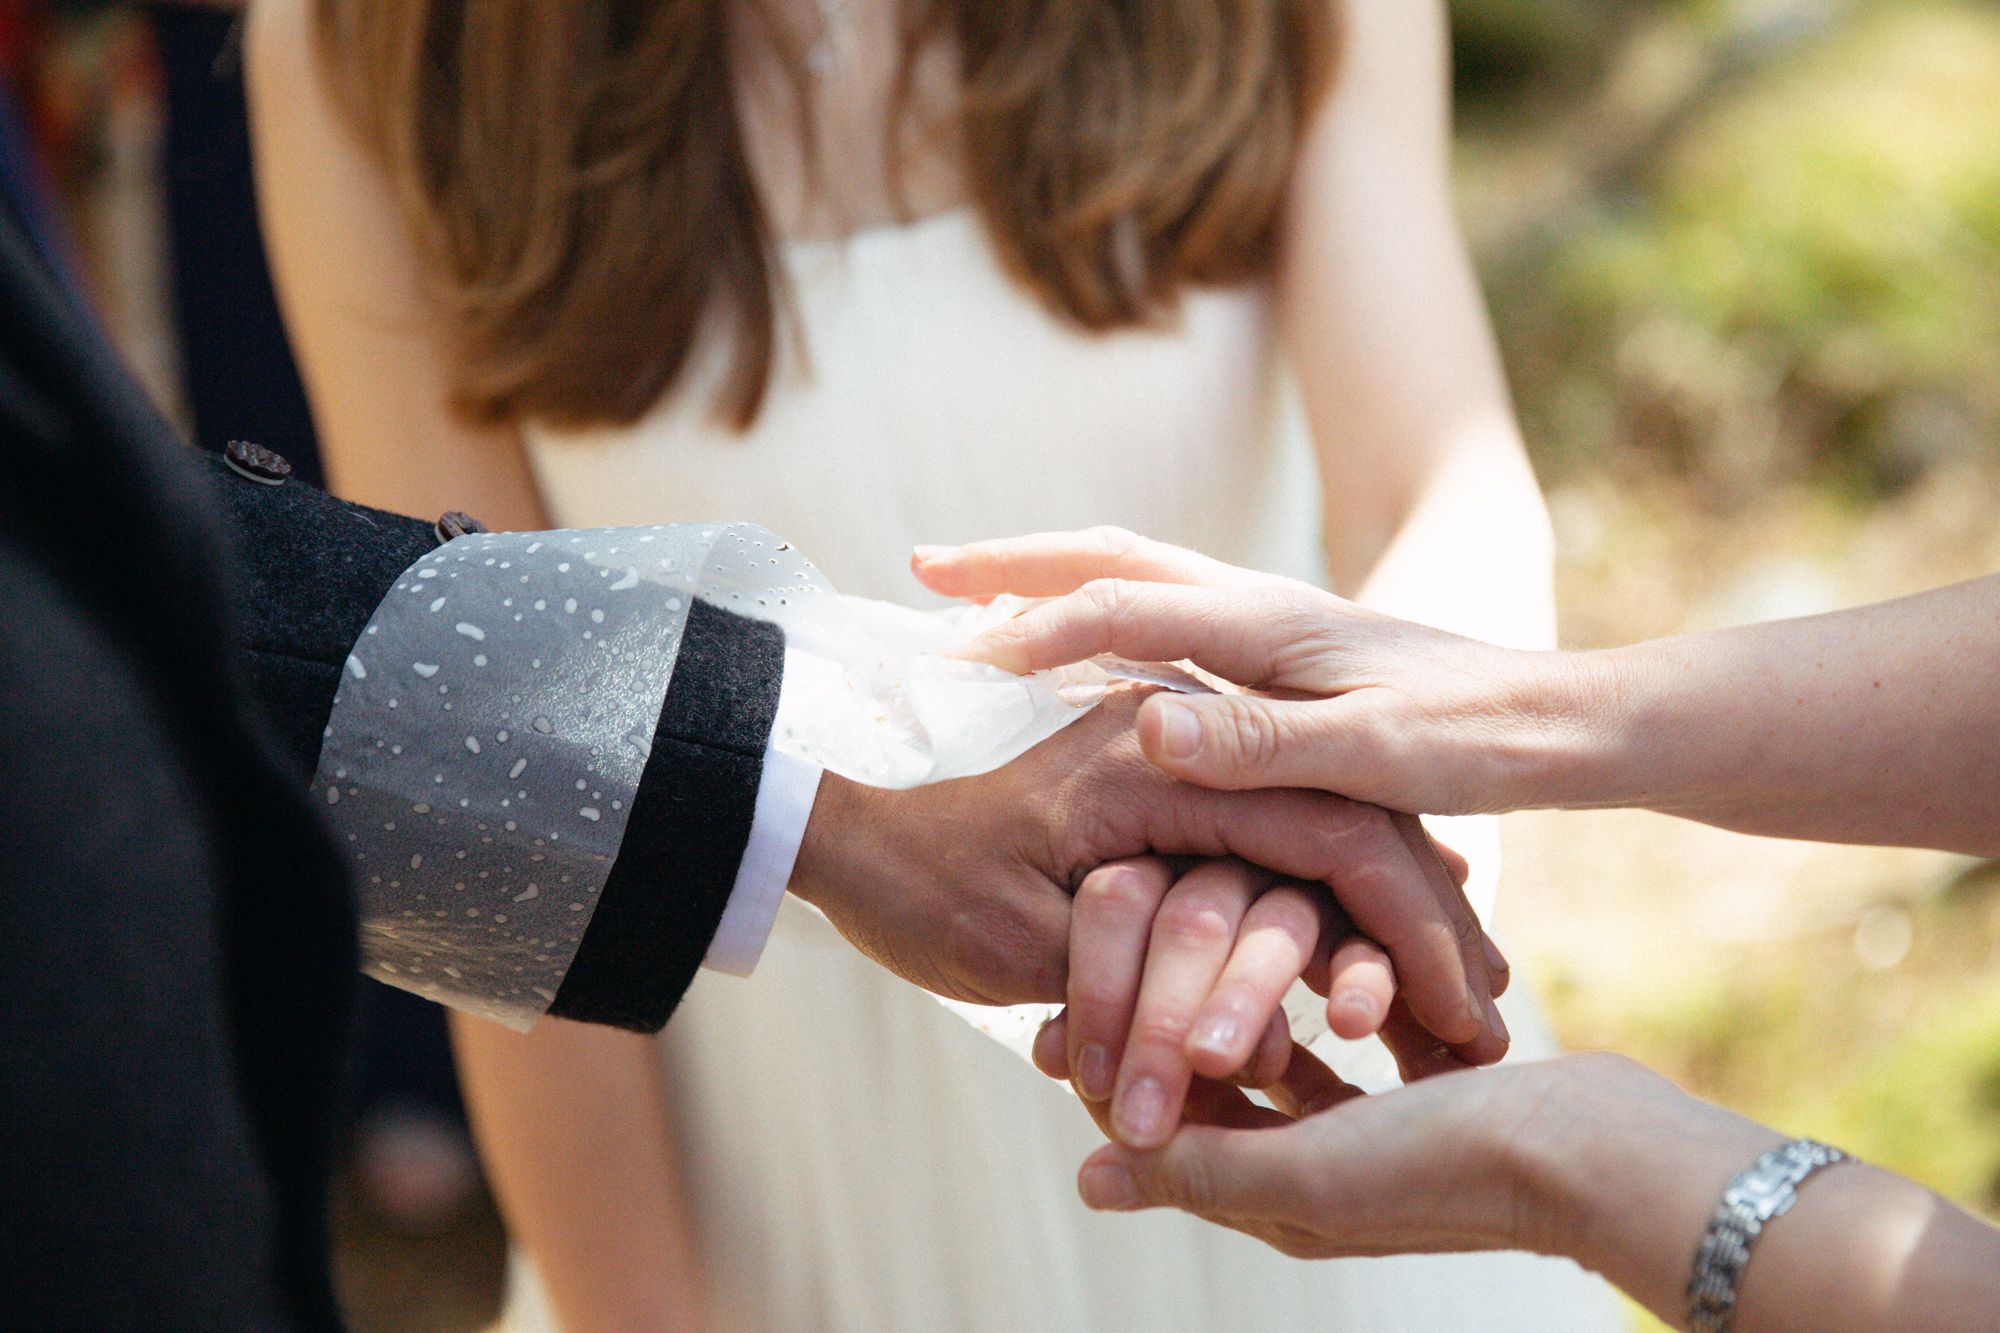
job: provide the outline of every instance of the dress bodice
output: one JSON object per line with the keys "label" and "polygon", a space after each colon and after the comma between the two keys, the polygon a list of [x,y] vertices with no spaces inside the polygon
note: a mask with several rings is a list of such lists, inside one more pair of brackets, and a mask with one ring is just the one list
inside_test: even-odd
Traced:
{"label": "dress bodice", "polygon": [[799,544],[843,591],[912,602],[925,596],[906,572],[910,545],[1113,523],[1239,563],[1315,579],[1321,576],[1318,487],[1303,419],[1279,367],[1268,290],[1258,286],[1192,292],[1163,326],[1098,335],[1065,324],[1004,272],[974,213],[964,209],[835,241],[794,241],[781,246],[794,317],[782,322],[773,380],[762,412],[748,432],[733,431],[711,408],[723,365],[714,346],[697,357],[685,385],[629,427],[563,432],[530,426],[527,443],[552,519],[565,527],[724,518],[757,522]]}
{"label": "dress bodice", "polygon": [[[1074,1165],[1102,1141],[1067,1093],[853,950],[824,919],[789,899],[754,979],[703,974],[667,1032],[680,1160],[719,1325],[748,1330],[1070,1330],[1115,1333],[1217,1328],[1610,1330],[1621,1318],[1603,1288],[1572,1265],[1518,1256],[1472,1255],[1306,1265],[1182,1215],[1095,1216],[1075,1203]],[[679,392],[631,427],[570,433],[530,429],[528,443],[552,518],[569,525],[724,519],[757,521],[797,543],[844,591],[913,602],[925,596],[906,572],[910,545],[1112,522],[1249,566],[1320,577],[1320,490],[1296,395],[1281,371],[1268,293],[1256,286],[1191,294],[1172,326],[1097,336],[1068,327],[1004,274],[974,216],[961,212],[830,243],[792,243],[783,249],[795,314],[762,415],[745,435],[716,422],[709,408],[720,368],[712,356]],[[1387,1057],[1371,1042],[1334,1054],[1343,1075],[1374,1087],[1390,1078]],[[1505,1002],[1522,1051],[1552,1050],[1520,986]]]}

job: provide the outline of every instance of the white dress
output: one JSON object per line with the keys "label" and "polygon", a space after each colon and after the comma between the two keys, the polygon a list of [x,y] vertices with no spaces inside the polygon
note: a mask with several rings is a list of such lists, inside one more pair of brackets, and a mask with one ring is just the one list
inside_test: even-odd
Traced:
{"label": "white dress", "polygon": [[[1304,1263],[1182,1215],[1094,1216],[1075,1197],[1075,1167],[1102,1139],[1070,1095],[914,989],[864,960],[819,916],[788,900],[758,972],[747,981],[704,972],[665,1034],[689,1190],[722,1328],[760,1333],[935,1333],[940,1330],[1174,1333],[1178,1330],[1616,1329],[1625,1326],[1607,1288],[1569,1263],[1509,1254]],[[1309,439],[1279,366],[1267,296],[1256,288],[1194,295],[1174,328],[1095,336],[1068,329],[1004,276],[973,215],[962,211],[836,241],[784,246],[802,338],[782,349],[770,397],[747,437],[718,424],[708,408],[712,359],[693,383],[633,427],[583,433],[528,432],[531,454],[551,517],[562,526],[724,519],[758,522],[796,543],[845,592],[928,603],[906,568],[911,545],[1113,523],[1245,565],[1315,579],[1321,575],[1319,491]],[[1519,987],[1505,1008],[1521,1049],[1548,1054],[1546,1029]],[[1348,1053],[1343,1071],[1380,1082],[1380,1047]]]}

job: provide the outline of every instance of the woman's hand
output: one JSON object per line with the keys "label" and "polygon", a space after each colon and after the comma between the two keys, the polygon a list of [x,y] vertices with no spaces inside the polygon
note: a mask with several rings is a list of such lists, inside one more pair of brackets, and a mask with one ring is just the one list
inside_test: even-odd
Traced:
{"label": "woman's hand", "polygon": [[[1520,1248],[1565,1257],[1607,1277],[1670,1324],[1683,1320],[1696,1249],[1727,1183],[1785,1136],[1693,1097],[1627,1059],[1599,1054],[1448,1074],[1370,1097],[1338,1083],[1310,1054],[1296,1049],[1268,1110],[1202,1093],[1194,1119],[1162,1149],[1143,1153],[1115,1143],[1095,1152],[1082,1166],[1078,1185],[1087,1204],[1102,1210],[1177,1207],[1305,1258]],[[1745,1333],[2000,1329],[2000,1232],[1905,1178],[1865,1165],[1841,1165],[1816,1175],[1801,1187],[1796,1206],[1765,1228],[1741,1281],[1733,1326]]]}
{"label": "woman's hand", "polygon": [[[1103,866],[1085,876],[1070,919],[1068,1009],[1047,1026],[1036,1042],[1036,1063],[1050,1077],[1069,1078],[1108,1134],[1135,1148],[1160,1147],[1186,1118],[1200,1123],[1243,1101],[1221,1085],[1282,1088],[1294,1048],[1282,1001],[1297,979],[1327,999],[1327,1025],[1343,1039],[1382,1034],[1409,1078],[1498,1058],[1505,1041],[1452,1050],[1419,1024],[1396,996],[1391,960],[1373,941],[1357,935],[1324,886],[1283,880],[1237,860],[1211,860],[1185,867],[1149,856]],[[1463,875],[1463,862],[1439,849],[1454,878]],[[1498,989],[1506,985],[1504,963],[1493,957]]]}
{"label": "woman's hand", "polygon": [[1395,994],[1390,960],[1371,942],[1354,935],[1324,887],[1284,881],[1236,860],[1207,861],[1181,873],[1160,858],[1144,858],[1100,867],[1078,889],[1071,921],[1068,1009],[1038,1045],[1039,1064],[1054,1077],[1070,1076],[1087,1103],[1105,1103],[1112,1134],[1141,1149],[1162,1146],[1180,1123],[1193,1076],[1223,1081],[1239,1075],[1253,1087],[1278,1083],[1293,1045],[1281,1002],[1292,982],[1306,976],[1320,993],[1340,996],[1330,1013],[1346,1036],[1360,1038],[1378,1031]]}
{"label": "woman's hand", "polygon": [[1445,814],[1490,813],[1533,803],[1538,778],[1591,739],[1590,710],[1565,705],[1572,688],[1563,654],[1505,649],[1376,613],[1304,583],[1247,571],[1113,528],[918,550],[912,568],[927,587],[950,596],[982,598],[1005,593],[1055,599],[976,639],[962,654],[1025,672],[1110,654],[1146,661],[1187,660],[1234,683],[1290,697],[1161,695],[1149,700],[1137,719],[1141,743],[1151,761],[1183,780],[1219,788],[1314,787],[1396,809]]}
{"label": "woman's hand", "polygon": [[1294,1119],[1270,1112],[1185,1127],[1163,1149],[1144,1153],[1115,1143],[1090,1156],[1079,1173],[1079,1192],[1092,1208],[1121,1211],[1167,1206],[1180,1208],[1304,1258],[1514,1249],[1566,1256],[1613,1278],[1671,1320],[1676,1317],[1696,1244],[1728,1178],[1782,1139],[1777,1133],[1687,1096],[1671,1083],[1620,1057],[1592,1054],[1487,1070],[1459,1070],[1370,1097],[1341,1084],[1302,1051],[1284,1076],[1287,1085],[1312,1091],[1317,1101]]}

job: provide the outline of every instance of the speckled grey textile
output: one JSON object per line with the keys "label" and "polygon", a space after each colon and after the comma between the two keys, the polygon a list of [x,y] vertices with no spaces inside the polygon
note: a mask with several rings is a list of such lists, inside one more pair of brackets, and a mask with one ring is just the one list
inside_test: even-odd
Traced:
{"label": "speckled grey textile", "polygon": [[397,582],[352,650],[332,714],[313,787],[355,863],[369,972],[385,981],[520,1028],[547,1011],[577,951],[619,849],[694,599],[712,600],[740,613],[760,599],[784,598],[803,565],[781,541],[755,528],[709,525],[543,533],[480,534],[457,539],[416,561]]}

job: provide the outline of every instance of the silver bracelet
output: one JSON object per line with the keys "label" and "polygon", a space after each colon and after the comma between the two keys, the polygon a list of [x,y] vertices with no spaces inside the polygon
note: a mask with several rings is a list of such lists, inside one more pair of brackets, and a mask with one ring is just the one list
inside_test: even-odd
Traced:
{"label": "silver bracelet", "polygon": [[1846,1154],[1821,1142],[1800,1138],[1771,1149],[1728,1184],[1699,1245],[1687,1291],[1688,1308],[1687,1325],[1695,1333],[1728,1333],[1738,1297],[1738,1286],[1754,1246],[1767,1223],[1791,1210],[1802,1182],[1823,1168],[1853,1159]]}

